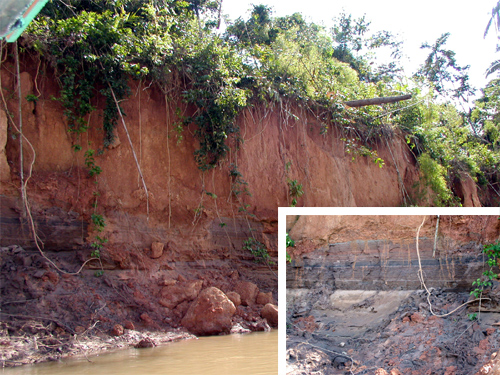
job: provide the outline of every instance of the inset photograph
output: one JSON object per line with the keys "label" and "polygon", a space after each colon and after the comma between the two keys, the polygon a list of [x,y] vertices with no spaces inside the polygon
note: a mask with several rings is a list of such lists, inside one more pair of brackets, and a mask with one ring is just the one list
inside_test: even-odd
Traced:
{"label": "inset photograph", "polygon": [[286,371],[287,375],[310,374],[447,374],[487,374],[486,370],[500,365],[496,355],[500,347],[500,284],[498,280],[500,249],[500,216],[495,215],[286,215]]}

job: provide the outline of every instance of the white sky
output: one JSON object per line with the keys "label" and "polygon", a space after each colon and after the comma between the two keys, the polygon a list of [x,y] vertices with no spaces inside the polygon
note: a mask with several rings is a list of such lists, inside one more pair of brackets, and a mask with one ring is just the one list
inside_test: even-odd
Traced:
{"label": "white sky", "polygon": [[439,36],[446,32],[451,33],[445,48],[455,51],[457,62],[460,66],[470,65],[470,83],[477,88],[483,87],[489,81],[484,78],[484,73],[493,60],[500,59],[500,53],[495,53],[497,38],[495,31],[492,27],[487,38],[482,39],[492,9],[498,0],[478,0],[474,1],[454,0],[425,0],[413,1],[391,0],[331,0],[327,2],[320,0],[224,0],[222,4],[222,13],[227,15],[233,21],[239,17],[248,18],[253,4],[263,4],[273,7],[275,17],[290,15],[296,12],[302,13],[307,21],[311,21],[328,27],[332,25],[332,20],[344,10],[347,15],[352,14],[355,18],[366,15],[366,20],[371,22],[370,31],[386,30],[399,35],[404,42],[403,46],[405,73],[410,76],[426,58],[429,50],[420,50],[422,42],[433,44]]}

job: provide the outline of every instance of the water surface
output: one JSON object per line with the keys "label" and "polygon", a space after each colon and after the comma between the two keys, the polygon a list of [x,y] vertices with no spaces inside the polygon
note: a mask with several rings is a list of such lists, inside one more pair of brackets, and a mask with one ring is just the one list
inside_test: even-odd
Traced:
{"label": "water surface", "polygon": [[66,359],[62,361],[38,364],[0,370],[1,375],[61,375],[65,374],[78,375],[110,375],[114,374],[127,375],[139,375],[143,374],[154,375],[164,374],[201,375],[278,375],[278,329],[271,332],[263,332],[240,335],[235,335],[204,337],[194,340],[186,340],[166,344],[159,347],[144,349],[129,349],[89,357],[91,364],[85,358],[79,359]]}

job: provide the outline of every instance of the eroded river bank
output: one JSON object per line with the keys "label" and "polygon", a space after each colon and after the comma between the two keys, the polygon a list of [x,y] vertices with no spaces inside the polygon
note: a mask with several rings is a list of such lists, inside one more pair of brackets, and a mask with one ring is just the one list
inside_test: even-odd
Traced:
{"label": "eroded river bank", "polygon": [[[292,259],[287,265],[287,310],[287,375],[323,374],[390,375],[486,375],[499,374],[500,366],[497,362],[496,354],[500,348],[500,282],[495,276],[485,285],[488,255],[484,251],[487,245],[498,243],[500,228],[498,216],[496,212],[490,215],[427,215],[305,216],[287,217],[287,230],[296,245],[287,249]],[[495,263],[492,272],[498,272]],[[470,295],[476,286],[476,295]]]}
{"label": "eroded river bank", "polygon": [[[75,274],[56,272],[46,259],[37,252],[14,245],[0,248],[0,367],[11,367],[72,357],[90,357],[96,354],[131,347],[141,348],[158,347],[171,342],[198,341],[195,337],[226,335],[245,334],[271,331],[271,327],[277,327],[277,280],[273,279],[272,271],[252,262],[239,261],[185,262],[165,262],[161,268],[145,253],[129,253],[140,266],[129,269],[86,268]],[[83,259],[88,258],[87,250],[79,252],[45,252],[46,256],[67,270],[77,270]],[[199,352],[199,356],[204,358],[210,355]],[[269,356],[275,353],[268,347]],[[222,351],[218,357],[226,358]]]}
{"label": "eroded river bank", "polygon": [[295,291],[287,295],[287,374],[292,375],[317,373],[326,374],[392,374],[419,375],[432,374],[459,375],[484,374],[477,372],[489,361],[491,354],[499,350],[500,333],[498,328],[500,317],[498,306],[500,291],[499,286],[486,296],[480,314],[478,303],[467,304],[454,313],[449,313],[470,299],[469,293],[458,293],[433,288],[430,300],[433,309],[431,314],[426,290],[378,291],[354,290],[337,290],[330,295],[317,291],[312,295],[307,296],[307,300],[316,302],[308,305],[303,302],[303,293]]}
{"label": "eroded river bank", "polygon": [[236,334],[221,336],[204,337],[163,344],[153,348],[139,349],[132,348],[85,357],[69,358],[53,362],[0,370],[0,373],[7,375],[32,375],[87,374],[91,372],[96,375],[121,374],[187,374],[225,375],[234,374],[235,368],[239,374],[254,375],[277,375],[278,337],[278,330],[247,334]]}

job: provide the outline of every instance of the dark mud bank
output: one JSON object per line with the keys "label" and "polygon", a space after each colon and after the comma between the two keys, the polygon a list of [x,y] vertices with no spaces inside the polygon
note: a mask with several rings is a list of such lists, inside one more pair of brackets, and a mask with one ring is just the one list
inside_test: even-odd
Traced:
{"label": "dark mud bank", "polygon": [[441,289],[433,289],[429,299],[432,306],[431,313],[425,290],[407,291],[349,291],[337,290],[330,294],[326,289],[308,290],[289,290],[287,294],[287,374],[306,374],[318,371],[323,374],[403,374],[418,375],[429,374],[464,375],[476,374],[489,359],[492,353],[499,349],[500,332],[497,325],[500,319],[498,304],[500,293],[498,286],[485,297],[492,299],[483,302],[480,313],[478,303],[468,304],[452,314],[444,316],[470,299],[469,293],[446,292]]}

